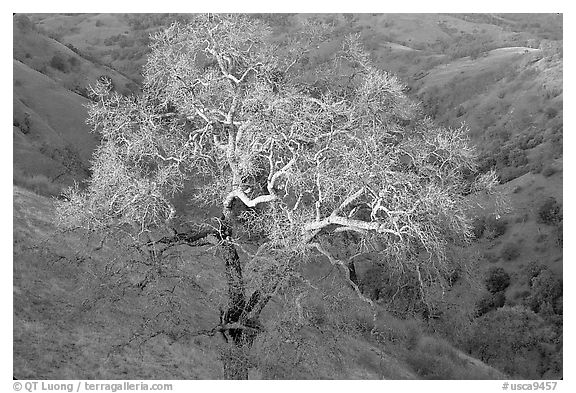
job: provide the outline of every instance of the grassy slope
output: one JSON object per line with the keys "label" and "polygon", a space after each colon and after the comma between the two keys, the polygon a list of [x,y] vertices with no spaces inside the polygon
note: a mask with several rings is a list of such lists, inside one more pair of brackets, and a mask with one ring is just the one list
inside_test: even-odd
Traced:
{"label": "grassy slope", "polygon": [[[15,178],[39,175],[52,179],[64,174],[58,178],[60,183],[70,184],[74,176],[79,180],[86,174],[80,169],[87,166],[97,142],[85,122],[86,116],[85,99],[63,88],[57,83],[45,75],[33,70],[15,59],[13,63],[14,87],[14,99],[13,108],[14,122],[23,125],[28,116],[30,125],[27,131],[22,126],[13,128],[13,141],[14,155],[13,159]],[[73,165],[75,169],[70,172],[65,166]]]}
{"label": "grassy slope", "polygon": [[[165,338],[158,338],[141,352],[133,348],[114,352],[114,345],[127,342],[140,318],[138,311],[147,308],[143,300],[128,296],[124,301],[131,304],[133,312],[129,308],[106,303],[87,309],[82,307],[82,301],[87,299],[87,288],[81,284],[94,270],[90,263],[103,264],[109,252],[92,253],[93,262],[79,262],[77,250],[69,247],[83,244],[83,238],[71,234],[62,243],[54,239],[53,201],[15,186],[14,194],[14,375],[20,379],[107,379],[122,378],[153,379],[175,379],[220,378],[220,366],[214,346],[204,340],[188,344],[169,343]],[[217,312],[199,304],[197,313],[197,327],[201,329],[203,324],[213,324],[208,314],[218,316]],[[62,255],[71,259],[64,262],[58,260]]]}
{"label": "grassy slope", "polygon": [[[13,57],[34,69],[42,72],[58,82],[67,89],[84,89],[95,82],[100,75],[108,75],[112,80],[120,93],[130,93],[134,82],[110,67],[86,59],[63,44],[45,35],[34,29],[24,29],[16,23],[13,29]],[[64,60],[66,71],[56,69],[49,64],[53,56],[59,56]],[[86,35],[91,36],[92,31],[86,31]]]}
{"label": "grassy slope", "polygon": [[[519,302],[518,293],[529,290],[528,281],[525,275],[526,269],[530,263],[541,264],[548,267],[560,277],[562,277],[563,267],[563,248],[556,243],[554,227],[539,222],[537,215],[538,206],[545,198],[552,197],[562,204],[563,176],[562,172],[558,172],[547,178],[540,174],[526,174],[507,183],[502,186],[503,192],[510,196],[511,211],[502,217],[508,221],[506,233],[497,239],[491,240],[483,238],[474,244],[471,249],[483,256],[483,269],[487,270],[493,266],[503,267],[512,277],[511,284],[506,293],[508,304],[513,305]],[[502,257],[502,251],[509,243],[518,245],[519,255],[511,260],[507,260]]]}
{"label": "grassy slope", "polygon": [[[57,15],[51,14],[45,15],[39,14],[30,16],[33,21],[37,23],[38,28],[66,44],[71,44],[82,52],[93,58],[97,58],[100,63],[110,65],[114,70],[119,70],[133,80],[138,82],[142,79],[140,73],[146,59],[144,55],[148,52],[147,44],[149,34],[160,27],[154,24],[137,30],[130,25],[127,15],[131,17],[137,17],[133,14],[95,14]],[[165,16],[165,21],[162,25],[168,25],[171,21],[170,16]]]}
{"label": "grassy slope", "polygon": [[40,16],[34,18],[38,23],[38,28],[43,29],[67,44],[71,44],[83,52],[98,59],[104,64],[108,64],[117,70],[125,71],[133,80],[140,81],[139,71],[144,63],[144,59],[135,59],[115,60],[110,55],[110,50],[123,50],[119,45],[106,45],[105,40],[115,36],[129,34],[131,29],[122,14],[79,14],[77,15],[50,15],[46,17]]}
{"label": "grassy slope", "polygon": [[471,135],[481,147],[491,145],[489,140],[498,129],[503,129],[511,135],[526,134],[537,131],[544,132],[547,126],[548,116],[545,112],[546,107],[554,106],[560,112],[557,116],[561,119],[562,105],[562,59],[547,57],[540,50],[518,47],[512,47],[493,50],[476,59],[464,58],[440,65],[430,70],[416,83],[417,95],[426,96],[440,103],[437,113],[437,120],[454,126],[464,121],[471,128]]}
{"label": "grassy slope", "polygon": [[18,101],[18,105],[22,105],[22,110],[35,115],[32,121],[37,120],[41,125],[37,131],[33,124],[29,135],[33,138],[39,140],[51,146],[70,144],[74,146],[84,162],[88,162],[96,146],[96,139],[85,122],[87,109],[83,106],[89,101],[82,97],[65,89],[45,75],[31,69],[24,64],[14,60],[14,79],[15,87],[14,96]]}
{"label": "grassy slope", "polygon": [[[96,138],[85,123],[86,115],[85,104],[89,101],[75,92],[85,93],[88,86],[95,83],[98,77],[105,74],[111,77],[120,92],[129,93],[127,86],[132,87],[135,83],[108,67],[96,64],[80,56],[59,42],[40,33],[32,26],[28,26],[15,22],[13,28],[14,38],[13,53],[14,59],[13,72],[14,78],[13,83],[14,149],[14,176],[16,183],[25,185],[36,184],[38,189],[42,188],[40,183],[45,183],[48,193],[56,193],[59,186],[50,183],[56,178],[58,184],[71,184],[73,179],[80,180],[87,175],[84,169],[88,167],[90,158],[97,144]],[[64,70],[56,69],[49,64],[54,56],[59,56],[63,61]],[[23,126],[28,120],[29,126]]]}
{"label": "grassy slope", "polygon": [[[544,141],[539,145],[526,150],[528,166],[540,162],[545,167],[555,168],[556,173],[548,177],[530,172],[504,183],[500,189],[510,198],[511,211],[503,217],[508,221],[507,231],[503,236],[493,240],[482,239],[472,247],[485,257],[484,266],[485,270],[494,265],[501,266],[512,275],[512,284],[507,293],[507,301],[511,304],[518,303],[518,294],[529,289],[524,269],[532,262],[548,266],[561,277],[563,260],[562,246],[556,243],[553,227],[538,222],[537,209],[544,199],[552,197],[561,203],[563,190],[562,153],[555,153],[555,148],[548,139],[552,128],[562,124],[562,59],[546,57],[540,51],[526,48],[504,48],[491,51],[486,56],[473,60],[465,58],[432,68],[418,83],[418,95],[445,97],[438,112],[438,121],[456,126],[463,121],[470,128],[472,137],[483,151],[493,151],[505,143],[496,135],[505,129],[511,142],[515,136],[530,135],[543,135]],[[509,244],[517,244],[520,254],[510,262],[502,258],[502,250]],[[558,115],[551,119],[544,110],[550,107],[558,108]],[[459,106],[463,107],[460,116],[456,116]]]}
{"label": "grassy slope", "polygon": [[[220,337],[200,337],[172,341],[161,335],[138,347],[115,347],[127,342],[135,331],[147,306],[146,297],[127,292],[119,302],[107,302],[101,299],[88,307],[84,300],[95,300],[90,294],[94,283],[89,282],[102,263],[113,254],[106,248],[83,255],[78,246],[87,242],[78,234],[68,233],[63,240],[54,236],[53,201],[18,187],[14,187],[14,327],[14,375],[21,379],[106,379],[125,378],[150,379],[208,379],[221,378],[221,365],[218,359]],[[414,357],[425,354],[433,361],[443,361],[444,373],[454,373],[455,378],[503,378],[501,373],[431,337],[420,337],[411,351],[407,351],[402,343],[394,343],[406,333],[403,322],[381,313],[377,325],[383,332],[392,329],[394,339],[373,340],[369,336],[335,331],[330,325],[322,325],[322,329],[304,326],[295,336],[307,344],[306,351],[312,348],[313,369],[302,368],[300,362],[287,366],[285,357],[277,358],[280,353],[290,354],[290,345],[270,334],[254,347],[264,368],[251,370],[251,378],[289,377],[294,378],[383,379],[413,379],[419,377],[420,367]],[[222,287],[224,275],[218,260],[200,249],[184,253],[190,275],[199,286],[206,289]],[[193,316],[188,327],[192,330],[212,328],[216,323],[218,313],[214,299],[203,300],[202,289],[187,288],[186,297],[195,301],[188,304],[187,313]],[[281,312],[280,304],[270,306],[265,318],[270,319]],[[331,269],[325,263],[314,267],[317,275]],[[286,352],[272,352],[264,350],[269,342]],[[428,373],[423,377],[433,377],[437,374]]]}

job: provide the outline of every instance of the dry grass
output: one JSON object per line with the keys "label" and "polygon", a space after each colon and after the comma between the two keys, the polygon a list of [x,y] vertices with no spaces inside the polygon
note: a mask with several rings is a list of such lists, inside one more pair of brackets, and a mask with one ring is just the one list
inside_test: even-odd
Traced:
{"label": "dry grass", "polygon": [[42,174],[27,174],[15,168],[13,176],[13,184],[30,190],[39,195],[48,196],[58,196],[62,190],[62,185],[54,183],[50,178]]}
{"label": "dry grass", "polygon": [[500,379],[505,378],[505,375],[475,360],[468,357],[455,349],[449,343],[442,339],[435,337],[426,336],[421,338],[414,349],[406,352],[405,357],[406,361],[421,378],[428,379],[457,380]]}

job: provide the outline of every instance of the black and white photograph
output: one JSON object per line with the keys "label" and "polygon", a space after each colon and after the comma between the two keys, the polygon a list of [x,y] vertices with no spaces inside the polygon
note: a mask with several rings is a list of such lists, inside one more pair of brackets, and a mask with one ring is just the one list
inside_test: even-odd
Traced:
{"label": "black and white photograph", "polygon": [[214,13],[13,13],[13,114],[12,355],[12,391],[90,391],[111,389],[176,391],[169,381],[216,380],[494,380],[491,391],[560,389],[563,381],[563,12],[528,13],[519,7],[517,13],[220,12]]}

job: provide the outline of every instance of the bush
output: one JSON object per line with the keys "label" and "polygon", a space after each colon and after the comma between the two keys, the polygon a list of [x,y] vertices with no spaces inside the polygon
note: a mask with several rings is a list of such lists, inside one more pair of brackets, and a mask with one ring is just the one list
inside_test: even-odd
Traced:
{"label": "bush", "polygon": [[560,223],[563,219],[562,210],[562,206],[557,202],[555,198],[551,197],[541,202],[537,210],[538,218],[539,222],[549,225],[556,225]]}
{"label": "bush", "polygon": [[78,66],[79,64],[79,62],[77,58],[75,57],[69,57],[68,60],[69,63],[72,68],[74,68]]}
{"label": "bush", "polygon": [[[465,344],[465,348],[471,355],[508,374],[513,378],[518,377],[533,379],[541,378],[545,374],[550,375],[551,369],[559,369],[554,364],[552,355],[555,351],[546,350],[546,348],[554,348],[558,338],[552,327],[536,314],[520,306],[510,307],[506,306],[488,313],[477,319],[473,332]],[[560,376],[556,374],[556,379]]]}
{"label": "bush", "polygon": [[506,231],[507,225],[507,221],[504,219],[491,216],[486,219],[485,224],[485,234],[488,239],[494,239],[503,235]]}
{"label": "bush", "polygon": [[531,293],[527,300],[527,303],[531,310],[538,313],[545,304],[551,307],[555,313],[560,314],[562,313],[562,307],[561,300],[563,296],[563,282],[553,272],[548,269],[543,269],[538,275],[531,280]]}
{"label": "bush", "polygon": [[546,266],[545,266],[534,261],[533,261],[528,264],[528,265],[524,270],[527,279],[527,283],[530,287],[532,284],[532,280],[540,274],[543,270],[547,269]]}
{"label": "bush", "polygon": [[543,169],[543,163],[540,161],[535,161],[531,163],[529,167],[531,173],[536,174],[541,173]]}
{"label": "bush", "polygon": [[14,22],[17,27],[23,32],[32,31],[36,30],[34,23],[25,15],[21,14],[17,14],[14,18]]}
{"label": "bush", "polygon": [[415,272],[411,271],[406,271],[402,272],[384,263],[382,265],[374,266],[360,277],[360,286],[364,294],[373,300],[379,302],[379,304],[392,314],[396,316],[403,317],[421,314],[428,308],[422,299],[418,278]]}
{"label": "bush", "polygon": [[411,351],[406,354],[406,360],[418,375],[427,379],[450,379],[452,370],[454,369],[453,364],[459,362],[459,359],[453,348],[447,344],[437,339],[427,338],[427,340],[418,346],[415,350]]}
{"label": "bush", "polygon": [[458,117],[458,118],[464,115],[465,114],[465,110],[463,106],[461,105],[459,105],[457,109],[456,117]]}
{"label": "bush", "polygon": [[67,47],[74,52],[78,54],[80,54],[80,52],[73,44],[69,43],[65,45]]}
{"label": "bush", "polygon": [[30,132],[31,126],[31,118],[29,113],[25,112],[23,121],[20,121],[18,118],[14,117],[13,121],[13,125],[17,127],[21,130],[22,133],[27,134]]}
{"label": "bush", "polygon": [[89,91],[86,87],[78,85],[75,85],[72,89],[72,91],[88,99],[90,99],[90,95]]}
{"label": "bush", "polygon": [[543,142],[543,136],[542,134],[538,134],[531,137],[532,138],[528,140],[526,146],[527,149],[531,149],[539,145]]}
{"label": "bush", "polygon": [[508,157],[508,164],[512,167],[517,167],[515,168],[521,167],[528,164],[528,159],[525,151],[518,148],[515,148],[509,152]]}
{"label": "bush", "polygon": [[557,173],[557,169],[553,166],[551,165],[547,165],[542,171],[542,175],[545,177],[549,177],[556,173]]}
{"label": "bush", "polygon": [[502,250],[501,255],[502,258],[507,261],[511,261],[517,258],[520,254],[520,247],[515,243],[506,243]]}
{"label": "bush", "polygon": [[489,270],[486,278],[485,283],[487,289],[490,293],[494,294],[498,292],[505,291],[510,284],[510,276],[503,268],[499,267],[494,267]]}
{"label": "bush", "polygon": [[54,55],[50,61],[49,65],[53,68],[65,73],[68,71],[68,65],[66,61],[61,55],[57,54],[55,55]]}
{"label": "bush", "polygon": [[549,107],[547,108],[546,108],[545,112],[548,118],[551,119],[557,116],[558,112],[558,110],[554,107]]}
{"label": "bush", "polygon": [[504,291],[499,291],[495,293],[489,293],[482,297],[476,304],[476,317],[479,317],[493,310],[504,306],[506,302],[506,297]]}

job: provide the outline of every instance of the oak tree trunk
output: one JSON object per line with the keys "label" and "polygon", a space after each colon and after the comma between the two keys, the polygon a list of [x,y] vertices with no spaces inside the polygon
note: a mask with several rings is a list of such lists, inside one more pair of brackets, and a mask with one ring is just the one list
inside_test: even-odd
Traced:
{"label": "oak tree trunk", "polygon": [[[221,227],[219,235],[221,243],[222,258],[224,262],[228,289],[228,305],[223,317],[223,323],[228,324],[239,324],[243,326],[247,324],[245,320],[250,308],[254,306],[254,296],[253,295],[247,305],[243,279],[241,262],[235,246],[232,241],[232,211],[225,208],[221,222]],[[253,339],[254,331],[249,332],[245,329],[230,329],[226,332],[231,339],[223,353],[224,379],[248,379],[248,372],[249,366],[248,355]]]}

